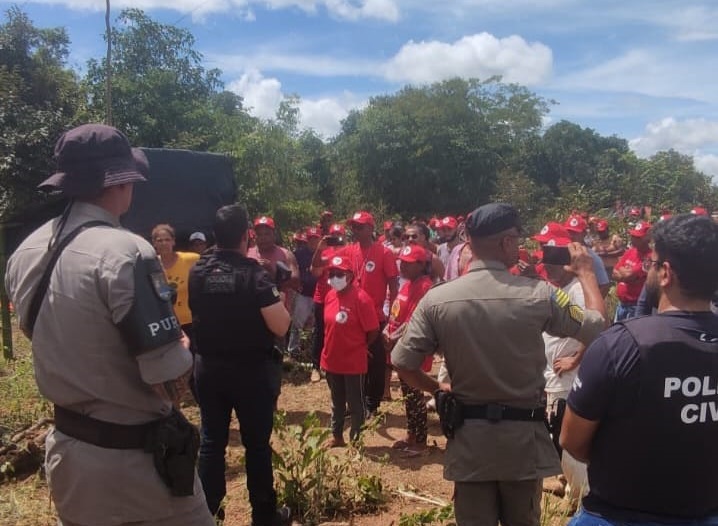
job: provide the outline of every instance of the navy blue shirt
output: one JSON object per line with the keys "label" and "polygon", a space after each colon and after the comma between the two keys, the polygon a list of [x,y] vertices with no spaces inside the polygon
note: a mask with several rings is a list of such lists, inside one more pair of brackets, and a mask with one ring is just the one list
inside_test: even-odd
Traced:
{"label": "navy blue shirt", "polygon": [[[617,521],[636,521],[685,522],[686,515],[696,517],[718,513],[718,496],[703,495],[706,487],[712,492],[718,485],[718,470],[707,469],[699,474],[715,455],[694,445],[704,443],[711,449],[718,435],[718,393],[718,317],[710,312],[695,313],[671,311],[630,321],[631,331],[622,324],[617,324],[602,333],[587,349],[567,402],[572,411],[582,418],[600,422],[591,446],[588,470],[590,492],[583,503],[586,510]],[[644,355],[635,337],[644,344]],[[684,505],[677,504],[683,498]]]}
{"label": "navy blue shirt", "polygon": [[304,296],[313,297],[316,285],[317,278],[313,276],[310,270],[313,256],[313,252],[307,247],[301,246],[294,251],[294,255],[297,261],[300,275],[300,282],[301,286],[300,293]]}

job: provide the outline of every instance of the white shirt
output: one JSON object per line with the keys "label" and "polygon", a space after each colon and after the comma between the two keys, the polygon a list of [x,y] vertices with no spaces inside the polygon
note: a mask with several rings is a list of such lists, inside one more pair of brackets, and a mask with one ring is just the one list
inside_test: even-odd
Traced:
{"label": "white shirt", "polygon": [[[568,372],[563,373],[560,377],[553,371],[553,362],[558,359],[564,357],[572,356],[582,348],[583,344],[574,338],[561,338],[550,335],[544,332],[543,335],[547,363],[544,372],[544,377],[546,381],[545,392],[556,392],[569,391],[578,371],[578,367]],[[585,301],[582,286],[576,277],[562,289],[569,295],[571,303],[585,309]]]}

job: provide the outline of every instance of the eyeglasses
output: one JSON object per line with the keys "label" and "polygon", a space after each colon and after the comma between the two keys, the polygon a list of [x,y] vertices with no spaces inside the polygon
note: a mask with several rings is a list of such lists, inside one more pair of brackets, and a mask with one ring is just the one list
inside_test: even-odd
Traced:
{"label": "eyeglasses", "polygon": [[642,270],[647,273],[653,266],[657,267],[663,264],[663,261],[659,260],[654,260],[649,258],[645,258],[642,262]]}
{"label": "eyeglasses", "polygon": [[404,239],[417,239],[419,238],[418,234],[406,234],[404,237]]}

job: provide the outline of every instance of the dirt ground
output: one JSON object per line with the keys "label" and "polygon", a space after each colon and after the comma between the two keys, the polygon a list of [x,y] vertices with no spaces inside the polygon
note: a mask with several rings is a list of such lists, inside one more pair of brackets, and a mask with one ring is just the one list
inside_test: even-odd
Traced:
{"label": "dirt ground", "polygon": [[[398,526],[401,515],[438,507],[439,503],[447,503],[451,501],[452,485],[442,478],[442,468],[446,439],[442,436],[436,414],[429,413],[429,448],[419,455],[390,448],[394,441],[404,437],[405,416],[398,381],[394,378],[391,385],[393,401],[383,403],[381,410],[386,415],[376,431],[367,433],[364,452],[371,472],[380,476],[387,502],[376,514],[336,518],[331,524],[363,526]],[[9,526],[49,526],[57,523],[44,478],[39,473],[25,479],[0,486],[0,523]],[[309,371],[295,369],[284,382],[278,406],[287,413],[287,423],[300,423],[311,409],[315,411],[324,427],[329,425],[330,400],[326,381],[315,383],[309,382]],[[233,424],[227,456],[227,497],[225,526],[244,526],[250,523],[249,508],[243,462],[244,453],[239,437],[237,420]],[[544,517],[542,524],[558,526],[566,523],[566,513],[561,500],[544,492]],[[198,409],[189,403],[184,409],[189,418],[198,423]],[[345,455],[344,449],[332,449],[330,454]],[[400,491],[411,492],[421,498],[402,496]],[[273,437],[275,447],[278,439]],[[435,504],[420,499],[428,499]]]}

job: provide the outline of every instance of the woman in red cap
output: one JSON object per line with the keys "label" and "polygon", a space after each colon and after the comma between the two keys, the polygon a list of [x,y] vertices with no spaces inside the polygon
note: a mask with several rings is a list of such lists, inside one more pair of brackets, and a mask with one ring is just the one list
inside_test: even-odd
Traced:
{"label": "woman in red cap", "polygon": [[[399,256],[401,277],[405,280],[391,307],[389,321],[383,333],[385,346],[389,355],[398,340],[406,329],[409,320],[419,301],[432,286],[432,280],[428,273],[427,263],[429,256],[428,250],[417,244],[408,244],[401,252]],[[407,419],[407,432],[404,438],[395,442],[392,447],[396,449],[403,449],[415,452],[426,448],[428,430],[427,425],[427,409],[422,391],[411,387],[402,380],[401,385],[402,393],[405,399],[405,408]],[[434,356],[430,355],[424,361],[421,368],[426,372],[430,372]]]}
{"label": "woman in red cap", "polygon": [[328,281],[331,288],[327,293],[324,302],[324,346],[322,350],[320,363],[330,389],[332,403],[331,418],[332,437],[326,444],[330,447],[340,447],[346,445],[343,434],[346,407],[348,406],[351,420],[349,438],[356,442],[365,419],[364,394],[364,376],[367,372],[368,364],[369,345],[379,336],[379,323],[372,298],[363,290],[355,285],[351,262],[345,255],[336,255],[331,260],[328,267]]}

